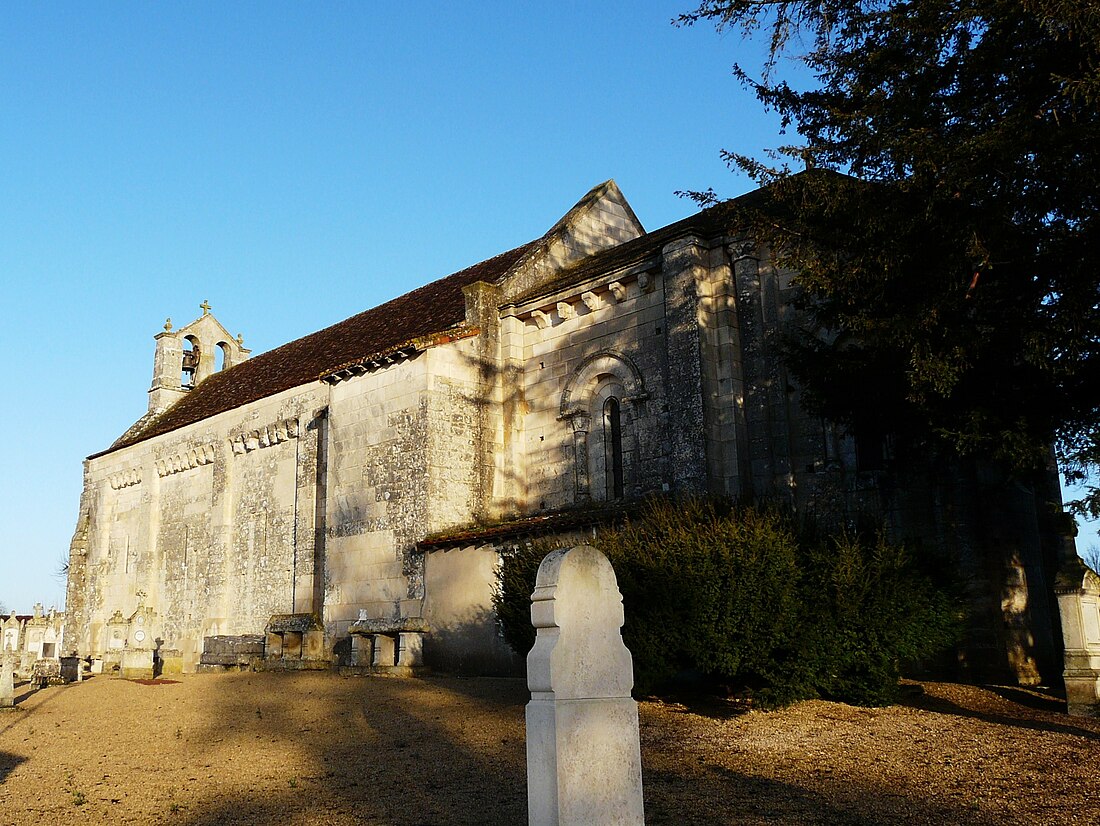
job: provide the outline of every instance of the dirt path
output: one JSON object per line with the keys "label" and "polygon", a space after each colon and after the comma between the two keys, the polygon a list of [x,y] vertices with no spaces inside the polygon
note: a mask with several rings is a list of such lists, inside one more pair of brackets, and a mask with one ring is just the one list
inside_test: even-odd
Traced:
{"label": "dirt path", "polygon": [[[149,686],[100,676],[85,683],[34,691],[18,686],[16,710],[0,713],[0,824],[84,823],[494,824],[526,823],[523,705],[528,697],[520,680],[388,679],[304,673],[197,675]],[[1022,824],[1100,823],[1100,720],[1082,720],[1055,713],[1056,704],[1039,693],[930,683],[907,705],[870,710],[822,702],[805,703],[780,712],[739,714],[717,703],[698,710],[671,703],[642,703],[641,714],[647,824],[894,824],[907,823]]]}

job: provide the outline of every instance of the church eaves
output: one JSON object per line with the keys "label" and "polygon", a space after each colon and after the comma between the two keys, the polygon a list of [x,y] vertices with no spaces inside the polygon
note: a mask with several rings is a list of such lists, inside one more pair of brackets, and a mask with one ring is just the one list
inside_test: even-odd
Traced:
{"label": "church eaves", "polygon": [[162,413],[139,420],[109,448],[87,458],[94,458],[169,432],[288,389],[316,381],[345,365],[364,362],[401,349],[409,342],[451,329],[465,320],[465,299],[461,288],[479,281],[494,281],[504,276],[537,242],[531,242],[481,262],[321,330],[288,343],[209,377]]}
{"label": "church eaves", "polygon": [[[559,233],[606,195],[619,198],[638,228],[642,228],[612,180],[592,188],[552,229],[539,238],[443,278],[331,326],[288,343],[210,376],[161,413],[143,416],[107,449],[91,455],[91,459],[183,427],[286,390],[320,380],[335,380],[360,371],[360,366],[385,363],[389,357],[404,357],[441,333],[447,333],[464,321],[466,305],[462,288],[479,281],[498,283],[541,254]],[[609,272],[645,260],[674,238],[689,234],[710,235],[725,233],[740,209],[758,205],[760,189],[662,228],[593,253],[564,269],[554,280],[528,292],[514,302],[600,272]]]}

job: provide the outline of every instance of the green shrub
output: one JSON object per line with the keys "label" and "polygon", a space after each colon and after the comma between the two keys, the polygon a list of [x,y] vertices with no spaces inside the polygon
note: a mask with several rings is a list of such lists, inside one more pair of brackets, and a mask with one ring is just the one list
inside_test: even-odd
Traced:
{"label": "green shrub", "polygon": [[492,603],[506,640],[511,648],[522,657],[526,656],[535,641],[535,630],[531,622],[531,595],[534,590],[538,568],[543,558],[552,551],[565,545],[546,540],[537,540],[530,543],[506,550],[502,555],[501,563],[497,573],[498,582],[492,596]]}
{"label": "green shrub", "polygon": [[861,705],[883,705],[895,701],[902,664],[933,656],[956,641],[961,626],[954,600],[921,571],[903,546],[890,544],[881,535],[864,538],[842,535],[808,546],[804,568],[804,594],[802,610],[807,630],[803,645],[804,656],[814,677],[814,687],[821,696]]}
{"label": "green shrub", "polygon": [[[953,642],[959,627],[951,599],[916,567],[906,551],[878,536],[846,535],[820,538],[777,510],[699,499],[649,501],[637,519],[600,532],[596,542],[615,568],[625,607],[624,639],[633,656],[636,690],[645,694],[688,669],[726,687],[750,690],[762,705],[775,705],[815,696],[874,706],[893,700],[902,663],[928,657]],[[560,544],[542,541],[505,554],[494,604],[510,646],[524,656],[535,640],[530,621],[530,598],[541,559]]]}
{"label": "green shrub", "polygon": [[794,535],[776,513],[746,508],[732,510],[724,503],[698,499],[678,501],[656,500],[649,502],[638,520],[601,532],[596,542],[614,565],[623,596],[626,619],[623,636],[634,657],[636,684],[640,692],[648,692],[685,670],[697,670],[719,681],[739,681],[755,687],[771,684],[789,659],[796,636],[798,589],[797,545]]}

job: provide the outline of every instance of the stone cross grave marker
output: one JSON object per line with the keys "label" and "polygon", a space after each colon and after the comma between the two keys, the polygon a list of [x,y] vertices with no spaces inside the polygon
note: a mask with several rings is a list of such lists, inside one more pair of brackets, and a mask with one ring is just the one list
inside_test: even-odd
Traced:
{"label": "stone cross grave marker", "polygon": [[532,694],[526,712],[529,823],[534,826],[594,826],[644,823],[637,703],[630,696],[633,680],[631,656],[622,639],[620,630],[624,620],[622,600],[611,564],[598,549],[585,545],[550,553],[540,565],[530,611],[537,638],[527,660],[528,686]]}

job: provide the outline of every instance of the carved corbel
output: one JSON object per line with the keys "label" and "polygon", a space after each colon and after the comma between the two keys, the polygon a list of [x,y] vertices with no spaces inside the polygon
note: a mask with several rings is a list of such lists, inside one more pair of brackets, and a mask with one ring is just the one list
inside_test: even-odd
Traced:
{"label": "carved corbel", "polygon": [[550,315],[543,311],[537,309],[532,311],[532,315],[539,329],[544,329],[551,326],[551,319]]}
{"label": "carved corbel", "polygon": [[608,286],[610,293],[616,303],[622,302],[626,296],[626,288],[620,281],[612,281]]}
{"label": "carved corbel", "polygon": [[561,319],[566,320],[574,318],[576,314],[575,309],[571,303],[564,301],[557,303],[556,308],[558,314]]}
{"label": "carved corbel", "polygon": [[581,300],[588,309],[590,311],[594,312],[602,307],[602,301],[599,295],[591,291],[587,291],[581,294]]}
{"label": "carved corbel", "polygon": [[759,255],[756,250],[755,245],[752,241],[745,240],[732,243],[726,247],[731,259],[734,262],[747,258],[759,260]]}

